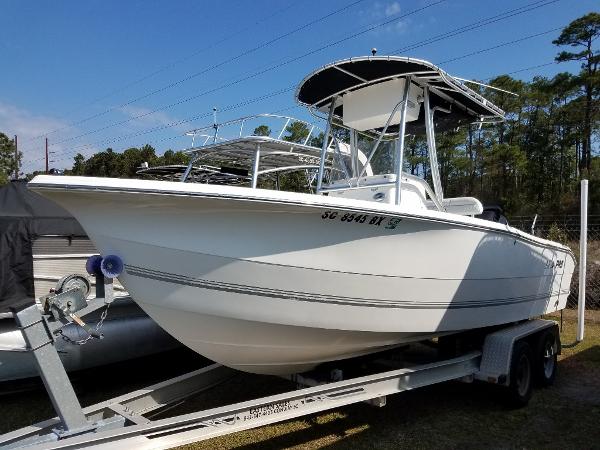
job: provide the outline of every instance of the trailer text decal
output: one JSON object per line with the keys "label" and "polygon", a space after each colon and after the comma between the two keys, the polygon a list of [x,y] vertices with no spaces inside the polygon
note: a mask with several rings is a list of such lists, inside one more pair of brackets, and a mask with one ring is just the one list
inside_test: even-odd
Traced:
{"label": "trailer text decal", "polygon": [[247,414],[241,416],[242,421],[246,421],[256,419],[267,416],[275,415],[287,412],[299,408],[300,405],[297,400],[296,402],[290,401],[281,401],[281,402],[269,404],[249,409]]}
{"label": "trailer text decal", "polygon": [[384,216],[350,213],[341,213],[337,211],[326,211],[320,216],[324,220],[338,220],[341,222],[352,223],[350,222],[379,226],[383,226],[387,229],[395,229],[401,221],[403,219],[397,218],[388,218]]}

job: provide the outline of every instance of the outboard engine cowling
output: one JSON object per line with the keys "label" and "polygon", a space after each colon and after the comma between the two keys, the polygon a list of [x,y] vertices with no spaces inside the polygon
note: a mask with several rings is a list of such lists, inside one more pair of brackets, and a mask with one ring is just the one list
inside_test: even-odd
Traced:
{"label": "outboard engine cowling", "polygon": [[488,206],[484,206],[483,212],[481,214],[474,216],[481,219],[508,225],[508,219],[503,215],[503,210],[500,206],[496,205],[490,205]]}

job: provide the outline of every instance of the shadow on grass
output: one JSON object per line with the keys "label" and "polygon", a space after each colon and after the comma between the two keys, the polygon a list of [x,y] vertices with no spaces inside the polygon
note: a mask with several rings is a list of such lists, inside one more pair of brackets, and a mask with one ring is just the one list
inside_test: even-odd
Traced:
{"label": "shadow on grass", "polygon": [[579,352],[577,352],[564,358],[562,362],[566,363],[569,365],[576,365],[584,363],[586,364],[600,366],[600,345],[594,345]]}
{"label": "shadow on grass", "polygon": [[[339,408],[332,412],[327,412],[193,444],[185,449],[232,448],[248,450],[288,448],[355,448],[360,449],[383,448],[537,448],[597,448],[600,441],[600,402],[590,406],[591,390],[598,392],[598,377],[591,379],[585,394],[576,398],[570,390],[571,381],[580,388],[583,379],[570,367],[574,364],[587,364],[600,358],[600,346],[596,345],[560,362],[557,383],[554,387],[536,390],[529,406],[519,409],[512,409],[506,404],[504,388],[483,383],[448,382],[390,396],[385,408],[376,408],[362,403]],[[255,387],[246,379],[244,385],[250,389]],[[260,376],[253,383],[260,383]]]}
{"label": "shadow on grass", "polygon": [[[509,410],[502,401],[503,397],[501,391],[492,386],[478,383],[470,384],[450,382],[388,397],[388,405],[381,409],[361,403],[255,430],[251,430],[202,442],[184,447],[193,449],[210,448],[239,448],[249,450],[287,448],[296,446],[304,448],[320,448],[331,445],[335,448],[410,448],[451,429],[454,442],[458,443],[462,441],[457,437],[457,433],[477,427],[477,416],[483,414],[501,415]],[[440,428],[448,427],[448,430],[423,428],[423,424],[434,424],[437,420]]]}
{"label": "shadow on grass", "polygon": [[596,407],[600,407],[600,345],[594,345],[586,349],[564,357],[559,364],[559,373],[555,384],[558,394],[565,398]]}

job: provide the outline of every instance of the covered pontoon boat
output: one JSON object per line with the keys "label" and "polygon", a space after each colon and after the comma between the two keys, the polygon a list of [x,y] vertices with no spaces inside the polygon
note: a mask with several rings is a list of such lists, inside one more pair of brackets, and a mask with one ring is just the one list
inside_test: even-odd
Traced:
{"label": "covered pontoon boat", "polygon": [[[444,198],[436,157],[435,132],[473,123],[503,121],[503,111],[431,63],[403,57],[364,57],[335,62],[314,72],[302,81],[297,91],[297,100],[327,120],[321,148],[312,147],[310,136],[301,142],[285,142],[281,133],[276,137],[247,135],[242,131],[227,139],[216,124],[213,138],[190,150],[192,160],[182,179],[186,182],[197,165],[248,170],[248,186],[123,179],[37,176],[30,188],[64,206],[77,218],[103,255],[120,255],[126,267],[119,279],[142,308],[174,337],[195,351],[225,365],[250,372],[273,374],[300,372],[327,361],[352,357],[431,337],[520,321],[565,307],[575,258],[567,247],[522,232],[506,225],[472,217],[482,212],[481,202],[473,198]],[[434,189],[424,180],[403,171],[405,141],[408,134],[426,134]],[[304,194],[264,188],[263,177],[291,170],[303,172],[308,183]]]}

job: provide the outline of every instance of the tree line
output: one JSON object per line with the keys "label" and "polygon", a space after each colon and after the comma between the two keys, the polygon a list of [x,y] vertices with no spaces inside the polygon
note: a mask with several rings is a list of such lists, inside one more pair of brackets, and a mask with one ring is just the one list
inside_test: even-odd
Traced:
{"label": "tree line", "polygon": [[[489,203],[498,202],[511,214],[556,213],[571,213],[577,211],[579,182],[581,178],[590,178],[590,205],[593,213],[600,213],[600,157],[592,152],[593,143],[597,141],[600,128],[600,76],[598,69],[600,53],[591,47],[600,34],[600,14],[591,13],[570,23],[552,43],[560,47],[569,46],[572,51],[561,50],[556,58],[556,62],[579,61],[581,69],[578,73],[561,72],[551,78],[537,76],[530,82],[524,82],[505,75],[499,76],[490,81],[490,85],[517,94],[517,96],[489,88],[479,88],[480,93],[506,112],[506,121],[492,126],[473,126],[442,134],[438,144],[438,156],[443,187],[448,196],[471,195]],[[422,139],[414,139],[409,147],[408,159],[411,171],[427,175],[427,169],[424,159],[424,143]]]}
{"label": "tree line", "polygon": [[[556,62],[577,61],[581,64],[578,73],[561,72],[550,78],[536,75],[529,83],[504,74],[493,79],[488,84],[501,90],[478,86],[473,88],[506,112],[506,121],[497,124],[480,126],[474,125],[440,133],[437,140],[438,159],[442,185],[446,197],[473,196],[489,204],[499,204],[510,215],[576,213],[578,208],[579,182],[582,178],[590,179],[590,213],[600,214],[600,157],[592,150],[598,139],[600,128],[600,76],[598,69],[600,54],[593,46],[600,33],[600,14],[590,13],[570,23],[552,43],[559,47]],[[168,150],[161,155],[150,145],[125,149],[121,154],[109,148],[86,158],[80,153],[75,156],[72,168],[65,172],[77,175],[120,177],[134,177],[141,164],[145,162],[152,166],[188,163],[188,157],[184,152]],[[405,171],[431,179],[425,136],[410,136],[406,142]],[[0,184],[6,182],[15,168],[13,142],[0,132]],[[283,140],[303,142],[309,134],[308,128],[302,121],[288,124]],[[306,183],[298,175],[286,174],[278,184],[282,189],[306,190]],[[268,125],[259,125],[253,132],[257,135],[271,135]],[[308,144],[319,147],[324,139],[322,134],[310,137]]]}

